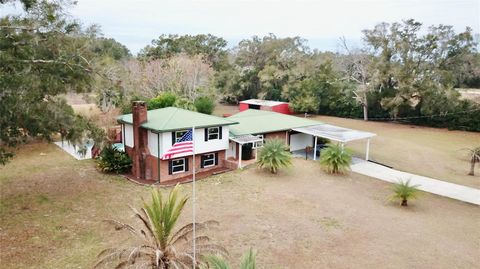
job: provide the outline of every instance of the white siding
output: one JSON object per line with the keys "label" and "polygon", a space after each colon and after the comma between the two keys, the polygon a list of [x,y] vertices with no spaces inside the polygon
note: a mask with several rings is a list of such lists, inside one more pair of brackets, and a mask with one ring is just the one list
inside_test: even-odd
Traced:
{"label": "white siding", "polygon": [[296,133],[298,134],[292,134],[290,137],[290,151],[300,150],[301,149],[305,149],[305,147],[314,145],[313,144],[313,139],[311,135],[300,133]]}
{"label": "white siding", "polygon": [[236,158],[236,145],[238,144],[232,141],[229,142],[229,147],[226,154],[226,157],[229,158],[231,157]]}
{"label": "white siding", "polygon": [[124,124],[125,126],[125,145],[131,147],[133,147],[134,142],[133,135],[133,126],[130,124]]}
{"label": "white siding", "polygon": [[158,139],[158,138],[157,134],[152,132],[149,129],[148,134],[148,148],[150,152],[150,154],[156,157],[158,157],[157,153],[158,151],[157,143]]}

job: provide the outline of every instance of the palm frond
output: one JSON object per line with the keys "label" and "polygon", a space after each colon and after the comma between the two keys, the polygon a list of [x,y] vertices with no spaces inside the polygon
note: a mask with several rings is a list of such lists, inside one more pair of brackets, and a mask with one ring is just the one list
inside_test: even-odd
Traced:
{"label": "palm frond", "polygon": [[208,255],[210,256],[205,256],[204,259],[206,263],[205,265],[200,268],[202,269],[230,269],[230,267],[226,260],[221,256],[217,255]]}
{"label": "palm frond", "polygon": [[390,200],[397,200],[402,202],[402,205],[407,205],[407,201],[410,200],[414,199],[418,197],[419,192],[418,187],[421,185],[411,185],[410,183],[410,179],[405,181],[401,180],[396,184],[393,185],[392,189],[393,193],[390,198]]}
{"label": "palm frond", "polygon": [[292,164],[291,159],[292,158],[291,154],[288,150],[288,148],[282,140],[276,139],[270,139],[265,142],[259,153],[257,163],[260,168],[268,168],[272,173],[276,173],[280,168],[289,166]]}
{"label": "palm frond", "polygon": [[350,169],[350,165],[352,157],[351,152],[347,149],[340,145],[329,144],[325,149],[321,150],[320,160],[320,164],[323,170],[328,173],[335,174],[341,174],[345,173]]}
{"label": "palm frond", "polygon": [[[193,223],[184,226],[178,230],[174,232],[175,227],[188,198],[179,196],[179,189],[178,185],[172,189],[167,197],[163,197],[161,192],[157,189],[152,190],[151,195],[151,202],[147,202],[143,199],[143,207],[139,209],[132,208],[134,215],[142,225],[142,229],[135,229],[133,226],[113,220],[105,221],[115,225],[115,229],[120,230],[127,230],[142,240],[142,244],[129,248],[120,249],[116,248],[108,248],[99,253],[98,258],[99,259],[93,268],[97,268],[107,265],[116,264],[116,268],[132,268],[136,267],[141,268],[192,268],[193,264],[193,254],[191,251],[191,245],[193,242]],[[197,246],[195,254],[199,257],[206,253],[217,254],[223,254],[227,253],[226,249],[218,245],[211,243],[210,236],[200,233],[219,225],[218,221],[207,221],[195,224],[197,233],[195,239]],[[201,263],[197,263],[194,267],[198,267]]]}
{"label": "palm frond", "polygon": [[256,254],[251,248],[243,257],[240,265],[240,269],[255,269],[256,267]]}
{"label": "palm frond", "polygon": [[[169,244],[175,245],[178,241],[183,240],[189,240],[189,237],[192,235],[193,231],[193,223],[191,223],[184,226],[177,231],[171,238],[169,242]],[[219,226],[219,222],[214,220],[210,220],[203,222],[199,223],[195,223],[195,228],[197,233],[215,228]]]}

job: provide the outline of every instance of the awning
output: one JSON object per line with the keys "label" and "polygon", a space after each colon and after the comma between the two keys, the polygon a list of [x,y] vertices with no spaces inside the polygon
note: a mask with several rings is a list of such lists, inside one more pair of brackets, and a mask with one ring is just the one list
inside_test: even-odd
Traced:
{"label": "awning", "polygon": [[310,126],[291,129],[295,131],[303,133],[318,137],[327,138],[327,139],[344,143],[356,140],[367,139],[376,136],[376,134],[368,132],[345,128],[327,124],[321,124],[317,125]]}
{"label": "awning", "polygon": [[242,145],[245,144],[259,142],[263,141],[263,138],[259,136],[251,135],[239,135],[241,136],[230,137],[230,140]]}

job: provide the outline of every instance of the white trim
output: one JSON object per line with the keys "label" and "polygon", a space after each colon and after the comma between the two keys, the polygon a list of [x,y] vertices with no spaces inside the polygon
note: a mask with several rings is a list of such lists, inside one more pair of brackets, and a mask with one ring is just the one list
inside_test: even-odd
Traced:
{"label": "white trim", "polygon": [[[175,174],[185,173],[186,171],[186,164],[187,160],[186,160],[187,158],[185,157],[183,157],[181,158],[172,159],[171,161],[172,163],[171,171],[172,169],[172,175]],[[183,166],[183,170],[181,171],[174,171],[174,167],[176,166]],[[177,161],[179,160],[183,160],[183,164],[181,165],[174,165],[173,161]]]}
{"label": "white trim", "polygon": [[[219,140],[220,138],[220,128],[218,127],[208,127],[207,130],[207,141],[214,140]],[[210,131],[216,129],[216,133],[214,133],[210,134]],[[210,135],[215,135],[218,137],[214,138],[210,138]]]}
{"label": "white trim", "polygon": [[[203,168],[206,168],[215,166],[215,155],[217,154],[213,153],[209,153],[205,154],[202,154],[202,158],[204,156],[211,155],[214,157],[211,159],[207,159],[209,160],[203,159],[202,162]],[[205,161],[212,161],[214,162],[210,165],[205,165]]]}
{"label": "white trim", "polygon": [[[179,142],[177,141],[180,140],[183,136],[184,135],[189,131],[187,130],[177,130],[179,131],[174,131],[175,135],[175,143]],[[183,133],[179,138],[177,135],[177,133]]]}

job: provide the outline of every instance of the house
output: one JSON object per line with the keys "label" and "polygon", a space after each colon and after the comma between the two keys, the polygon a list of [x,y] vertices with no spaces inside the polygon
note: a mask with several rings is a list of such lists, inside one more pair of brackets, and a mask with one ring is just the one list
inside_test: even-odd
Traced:
{"label": "house", "polygon": [[[363,139],[367,139],[366,158],[368,160],[370,138],[376,134],[331,125],[310,119],[263,110],[248,109],[231,116],[227,118],[239,123],[230,127],[230,138],[229,147],[227,153],[227,161],[236,163],[239,168],[250,160],[256,159],[258,149],[266,139],[276,138],[285,142],[291,152],[305,154],[305,149],[309,147],[316,152],[319,137],[343,144],[356,140]],[[313,154],[312,159],[316,160],[316,154]]]}
{"label": "house", "polygon": [[260,110],[271,111],[289,115],[293,114],[289,107],[289,103],[285,102],[275,101],[256,99],[250,99],[248,100],[240,101],[239,104],[239,109],[241,112],[246,110],[249,109],[255,109]]}
{"label": "house", "polygon": [[[307,154],[306,149],[311,147],[316,154],[318,145],[318,136],[343,144],[360,139],[367,139],[366,158],[368,160],[370,138],[376,134],[331,125],[310,119],[263,110],[251,109],[245,110],[227,118],[216,117],[174,107],[170,107],[148,111],[145,102],[134,102],[132,113],[120,116],[117,121],[121,124],[124,148],[133,161],[132,174],[133,178],[147,183],[158,182],[162,184],[170,184],[191,179],[192,173],[192,168],[195,162],[196,172],[205,175],[209,175],[230,169],[241,168],[246,164],[256,161],[258,148],[262,147],[265,140],[274,138],[283,140],[291,152],[297,152]],[[185,137],[194,125],[195,130],[192,136],[194,141],[195,161],[192,152],[179,152],[172,157],[163,158],[173,145]],[[315,153],[311,159],[316,159]]]}
{"label": "house", "polygon": [[170,107],[148,111],[145,102],[134,102],[132,113],[120,116],[117,120],[121,125],[125,151],[133,160],[132,174],[133,178],[138,180],[155,181],[164,184],[174,183],[192,176],[193,157],[191,152],[178,153],[170,159],[163,160],[162,156],[191,128],[195,125],[194,139],[196,159],[195,163],[197,173],[212,174],[225,168],[226,153],[229,143],[230,126],[237,123],[232,120],[190,111],[174,107]]}

